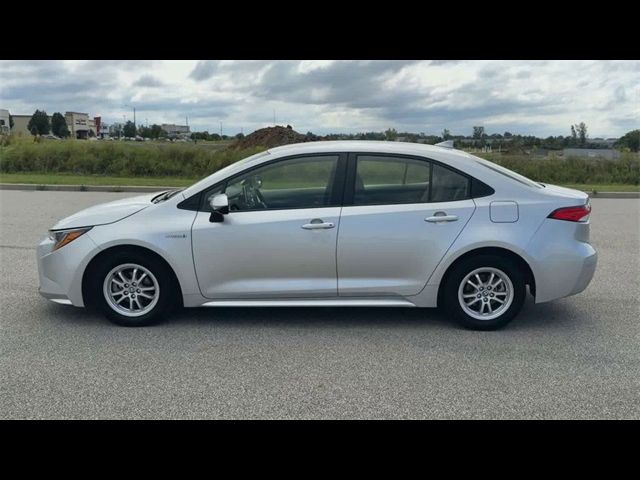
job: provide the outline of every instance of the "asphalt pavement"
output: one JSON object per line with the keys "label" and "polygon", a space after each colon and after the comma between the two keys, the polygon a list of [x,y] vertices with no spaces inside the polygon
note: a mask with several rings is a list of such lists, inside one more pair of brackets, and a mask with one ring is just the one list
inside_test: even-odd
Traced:
{"label": "asphalt pavement", "polygon": [[507,328],[493,333],[462,330],[436,310],[373,308],[188,308],[160,326],[136,329],[120,328],[83,309],[53,304],[38,295],[35,246],[58,219],[90,205],[133,195],[124,193],[21,191],[0,191],[0,418],[214,418],[474,418],[491,419],[640,418],[640,199],[593,199],[591,239],[599,254],[598,268],[589,289],[576,296],[536,306],[530,298],[520,314]]}

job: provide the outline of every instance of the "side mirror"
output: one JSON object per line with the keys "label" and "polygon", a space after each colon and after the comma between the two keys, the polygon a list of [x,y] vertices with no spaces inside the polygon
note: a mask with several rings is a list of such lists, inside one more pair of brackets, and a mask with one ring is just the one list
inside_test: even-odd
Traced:
{"label": "side mirror", "polygon": [[215,223],[224,222],[224,215],[229,214],[229,207],[228,198],[226,194],[217,194],[211,198],[209,203],[212,211],[210,217],[210,222]]}

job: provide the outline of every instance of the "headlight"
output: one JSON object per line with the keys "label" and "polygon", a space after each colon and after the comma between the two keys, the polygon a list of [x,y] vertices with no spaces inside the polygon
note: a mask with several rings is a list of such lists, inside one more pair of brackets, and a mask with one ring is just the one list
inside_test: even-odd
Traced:
{"label": "headlight", "polygon": [[54,241],[54,245],[52,251],[54,251],[62,247],[76,239],[91,229],[93,227],[84,227],[82,228],[72,229],[52,231],[49,232],[49,238]]}

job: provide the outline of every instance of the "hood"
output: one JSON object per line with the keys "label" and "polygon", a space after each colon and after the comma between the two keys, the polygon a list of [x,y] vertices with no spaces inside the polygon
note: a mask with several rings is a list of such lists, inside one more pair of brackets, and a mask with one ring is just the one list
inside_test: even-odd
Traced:
{"label": "hood", "polygon": [[80,211],[57,222],[51,229],[56,230],[101,225],[116,222],[137,212],[152,205],[151,199],[163,192],[160,191],[149,194],[114,201],[97,205]]}

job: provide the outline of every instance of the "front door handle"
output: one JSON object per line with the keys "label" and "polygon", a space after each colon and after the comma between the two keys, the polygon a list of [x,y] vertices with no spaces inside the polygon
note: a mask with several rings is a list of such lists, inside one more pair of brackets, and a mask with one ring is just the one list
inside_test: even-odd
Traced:
{"label": "front door handle", "polygon": [[323,229],[330,229],[335,227],[335,224],[331,222],[325,222],[321,219],[314,219],[310,221],[312,222],[302,225],[303,230],[304,229],[310,230]]}
{"label": "front door handle", "polygon": [[458,221],[458,216],[454,215],[447,215],[446,212],[440,211],[434,213],[434,215],[429,217],[425,218],[425,221],[433,223]]}

